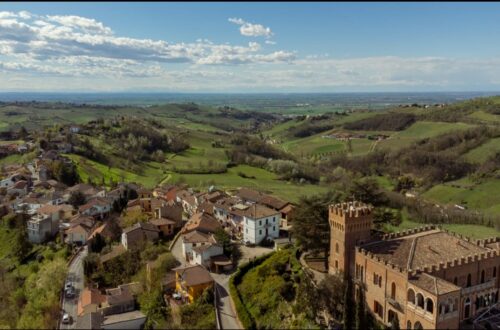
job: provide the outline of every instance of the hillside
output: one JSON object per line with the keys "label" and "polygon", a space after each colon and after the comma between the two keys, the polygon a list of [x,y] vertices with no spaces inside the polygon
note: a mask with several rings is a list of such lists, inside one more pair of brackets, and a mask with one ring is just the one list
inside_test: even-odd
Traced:
{"label": "hillside", "polygon": [[[333,189],[346,190],[351,181],[366,177],[375,177],[383,189],[394,190],[404,193],[410,189],[424,199],[453,207],[457,204],[493,217],[500,216],[498,195],[499,165],[496,158],[500,149],[500,134],[498,129],[500,97],[493,97],[466,101],[450,105],[410,106],[398,106],[376,111],[367,110],[341,111],[332,108],[313,115],[289,115],[248,110],[243,111],[229,107],[211,107],[191,103],[158,105],[146,107],[126,106],[105,106],[31,102],[19,103],[2,103],[0,110],[4,139],[10,137],[16,140],[16,133],[22,125],[29,129],[40,129],[35,138],[49,140],[70,124],[78,124],[83,130],[71,135],[70,141],[74,146],[73,151],[66,155],[75,162],[81,180],[107,185],[117,181],[137,182],[149,187],[164,183],[186,183],[195,188],[203,190],[212,185],[227,189],[242,187],[252,187],[295,202],[303,195],[311,195]],[[14,163],[23,159],[17,154],[0,159],[1,164]]]}

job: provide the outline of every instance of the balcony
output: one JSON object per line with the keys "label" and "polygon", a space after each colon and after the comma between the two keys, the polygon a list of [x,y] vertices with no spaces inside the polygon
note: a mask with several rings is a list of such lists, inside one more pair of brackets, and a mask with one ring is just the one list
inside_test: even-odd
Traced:
{"label": "balcony", "polygon": [[391,297],[390,296],[386,296],[386,301],[392,306],[396,309],[400,311],[400,312],[404,312],[403,306],[397,301]]}
{"label": "balcony", "polygon": [[495,285],[495,278],[492,279],[484,283],[483,283],[462,289],[462,293],[463,295],[467,295],[473,293],[473,292],[477,292],[489,289],[494,287]]}

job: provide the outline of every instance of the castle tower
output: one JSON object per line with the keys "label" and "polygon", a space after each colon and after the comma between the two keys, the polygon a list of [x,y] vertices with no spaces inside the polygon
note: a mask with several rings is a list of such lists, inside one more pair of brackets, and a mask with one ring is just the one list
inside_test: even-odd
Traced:
{"label": "castle tower", "polygon": [[372,208],[366,204],[357,201],[353,202],[330,205],[329,210],[330,239],[329,273],[334,274],[342,271],[346,276],[354,274],[354,268],[355,246],[370,241],[370,231],[373,221]]}

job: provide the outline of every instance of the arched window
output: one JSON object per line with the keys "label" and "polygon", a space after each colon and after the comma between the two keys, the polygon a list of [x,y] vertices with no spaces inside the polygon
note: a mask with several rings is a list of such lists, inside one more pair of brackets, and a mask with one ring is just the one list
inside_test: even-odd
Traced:
{"label": "arched window", "polygon": [[424,309],[424,298],[422,294],[420,293],[419,292],[416,296],[416,298],[417,306],[423,309]]}
{"label": "arched window", "polygon": [[417,306],[423,309],[424,307],[424,297],[421,293],[417,293]]}
{"label": "arched window", "polygon": [[433,302],[433,300],[429,298],[426,299],[425,307],[426,311],[432,314],[434,309]]}
{"label": "arched window", "polygon": [[484,283],[485,279],[485,272],[483,269],[481,272],[481,283]]}
{"label": "arched window", "polygon": [[453,283],[456,285],[458,284],[458,279],[455,275]]}
{"label": "arched window", "polygon": [[422,324],[418,321],[417,321],[414,326],[414,329],[417,330],[423,330],[423,328]]}
{"label": "arched window", "polygon": [[471,285],[471,275],[470,272],[467,276],[467,283],[466,287],[470,287]]}
{"label": "arched window", "polygon": [[496,273],[497,269],[495,266],[493,269],[493,277],[496,277]]}
{"label": "arched window", "polygon": [[338,262],[339,261],[335,260],[335,268],[338,269]]}
{"label": "arched window", "polygon": [[335,245],[335,252],[338,253],[339,253],[339,246],[337,242]]}
{"label": "arched window", "polygon": [[391,297],[392,299],[396,299],[396,286],[394,282],[392,282],[391,287]]}
{"label": "arched window", "polygon": [[411,321],[407,321],[407,330],[411,330],[412,329],[411,324],[412,326]]}
{"label": "arched window", "polygon": [[407,293],[407,301],[411,303],[411,304],[415,304],[415,292],[411,289],[409,289]]}

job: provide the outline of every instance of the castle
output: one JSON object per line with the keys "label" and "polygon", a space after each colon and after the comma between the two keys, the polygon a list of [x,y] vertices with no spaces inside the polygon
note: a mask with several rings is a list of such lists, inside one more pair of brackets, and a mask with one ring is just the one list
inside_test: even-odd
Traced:
{"label": "castle", "polygon": [[500,257],[500,238],[474,241],[468,238],[431,226],[390,234],[375,238],[371,231],[373,216],[371,206],[358,202],[349,202],[329,206],[329,221],[331,233],[329,264],[329,274],[343,273],[353,279],[357,290],[363,287],[366,305],[378,321],[388,325],[397,317],[401,328],[412,329],[458,329],[462,321],[476,317],[498,302]]}

